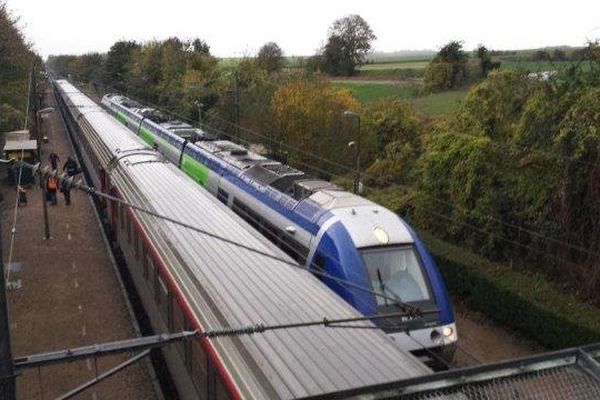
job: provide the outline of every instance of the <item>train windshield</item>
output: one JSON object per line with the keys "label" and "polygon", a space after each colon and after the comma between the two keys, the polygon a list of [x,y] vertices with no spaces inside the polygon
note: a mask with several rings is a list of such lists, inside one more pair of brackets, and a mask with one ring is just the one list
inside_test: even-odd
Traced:
{"label": "train windshield", "polygon": [[[371,283],[374,290],[388,297],[398,298],[403,302],[417,302],[426,301],[431,299],[429,290],[420,260],[413,244],[408,246],[386,247],[367,249],[362,249],[361,254]],[[392,304],[390,300],[381,296],[376,296],[378,306],[384,306]]]}

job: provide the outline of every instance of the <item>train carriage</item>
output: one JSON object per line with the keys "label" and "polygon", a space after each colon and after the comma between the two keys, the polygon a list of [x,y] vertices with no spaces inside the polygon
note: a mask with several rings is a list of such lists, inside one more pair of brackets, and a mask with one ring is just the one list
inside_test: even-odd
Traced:
{"label": "train carriage", "polygon": [[[176,132],[186,123],[170,121],[162,112],[144,106],[121,95],[106,94],[101,104],[124,124],[253,226],[260,232],[299,262],[309,267],[395,297],[431,312],[424,317],[401,320],[382,326],[401,348],[410,350],[438,365],[440,356],[449,361],[453,357],[457,335],[454,315],[447,290],[433,258],[417,234],[405,221],[389,210],[364,198],[345,191],[328,182],[313,178],[298,170],[256,154],[237,144],[224,140],[219,140],[203,131],[187,125],[187,132],[195,130],[196,134],[179,137]],[[386,313],[390,308],[387,303],[366,292],[354,290],[338,284],[335,279],[322,279],[326,284],[363,314]],[[440,355],[431,358],[432,350]]]}
{"label": "train carriage", "polygon": [[[108,202],[106,212],[142,302],[150,317],[153,328],[158,332],[192,329],[203,331],[257,324],[277,324],[317,320],[359,317],[358,312],[306,271],[289,265],[291,258],[260,236],[238,217],[154,150],[150,145],[134,135],[68,82],[59,79],[55,84],[61,110],[72,127],[75,142],[83,155],[83,161],[95,185],[127,201],[187,223],[262,253],[258,253],[191,230],[176,224]],[[185,399],[258,398],[296,398],[333,395],[340,391],[364,388],[427,374],[431,371],[411,355],[395,346],[384,333],[367,320],[345,328],[316,326],[266,332],[261,334],[195,340],[165,348],[163,351],[180,396]]]}

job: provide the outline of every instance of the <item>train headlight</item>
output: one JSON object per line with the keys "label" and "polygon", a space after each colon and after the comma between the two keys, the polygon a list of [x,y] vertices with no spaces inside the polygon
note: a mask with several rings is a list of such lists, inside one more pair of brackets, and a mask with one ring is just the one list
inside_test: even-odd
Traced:
{"label": "train headlight", "polygon": [[453,328],[448,326],[446,327],[444,327],[442,331],[443,336],[446,338],[450,337],[454,332]]}
{"label": "train headlight", "polygon": [[375,227],[373,231],[375,236],[380,243],[383,244],[387,244],[389,241],[389,237],[385,230],[379,227]]}

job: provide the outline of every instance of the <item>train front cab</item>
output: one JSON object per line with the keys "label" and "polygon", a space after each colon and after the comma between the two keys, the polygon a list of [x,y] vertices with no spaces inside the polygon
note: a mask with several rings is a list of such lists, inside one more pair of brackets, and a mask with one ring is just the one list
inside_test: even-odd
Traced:
{"label": "train front cab", "polygon": [[[414,243],[373,246],[357,249],[346,229],[340,221],[330,225],[322,236],[312,257],[311,268],[320,270],[339,279],[348,281],[357,286],[364,287],[392,298],[397,296],[400,300],[416,307],[424,313],[420,316],[375,321],[402,349],[409,350],[432,366],[440,368],[453,358],[457,336],[453,312],[447,291],[433,259],[414,231],[409,230],[415,239]],[[397,313],[400,309],[390,300],[359,289],[353,288],[326,277],[319,277],[323,282],[364,315]],[[408,329],[411,335],[405,334]]]}

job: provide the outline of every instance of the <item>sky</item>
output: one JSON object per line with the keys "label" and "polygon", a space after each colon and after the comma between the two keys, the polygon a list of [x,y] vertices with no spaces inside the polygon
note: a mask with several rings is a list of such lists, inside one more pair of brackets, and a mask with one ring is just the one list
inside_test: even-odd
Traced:
{"label": "sky", "polygon": [[213,54],[219,57],[236,57],[255,54],[261,45],[269,41],[276,41],[287,55],[312,55],[325,42],[329,26],[336,19],[349,14],[359,14],[368,22],[378,39],[372,45],[377,53],[404,50],[437,49],[450,40],[463,40],[466,49],[472,49],[481,43],[492,49],[515,49],[534,48],[558,45],[582,45],[589,39],[600,38],[600,1],[506,0],[501,1],[431,0],[408,1],[356,0],[306,0],[293,2],[282,0],[231,0],[225,1],[157,0],[6,0],[9,9],[20,18],[20,24],[27,38],[44,58],[51,54],[79,54],[96,51],[105,53],[115,41],[123,39],[142,41],[171,37],[190,38],[199,37],[207,41]]}

